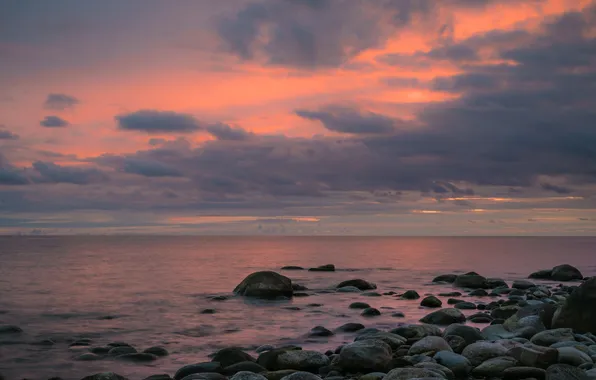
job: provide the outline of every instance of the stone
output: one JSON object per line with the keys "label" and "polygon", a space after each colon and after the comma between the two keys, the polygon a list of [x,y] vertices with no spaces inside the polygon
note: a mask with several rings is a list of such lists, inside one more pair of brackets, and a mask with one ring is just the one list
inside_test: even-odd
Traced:
{"label": "stone", "polygon": [[255,352],[260,354],[261,353],[266,351],[270,351],[276,348],[272,345],[263,345],[256,348]]}
{"label": "stone", "polygon": [[479,330],[471,326],[466,325],[462,324],[452,324],[447,326],[443,332],[443,336],[453,335],[462,337],[467,345],[471,344],[484,339]]}
{"label": "stone", "polygon": [[486,290],[482,289],[476,289],[468,293],[468,296],[473,297],[483,297],[488,296],[488,292]]}
{"label": "stone", "polygon": [[419,299],[420,297],[420,295],[414,290],[409,290],[402,294],[401,297],[402,299],[411,300]]}
{"label": "stone", "polygon": [[113,347],[105,346],[99,346],[97,347],[93,347],[89,349],[90,352],[99,355],[107,355],[108,353]]}
{"label": "stone", "polygon": [[246,372],[246,371],[255,373],[259,373],[267,371],[267,369],[254,362],[250,361],[246,361],[242,362],[236,363],[226,367],[223,369],[222,373],[226,375],[233,375],[239,372]]}
{"label": "stone", "polygon": [[466,318],[464,314],[460,311],[454,308],[443,308],[445,309],[438,310],[423,317],[420,321],[424,323],[439,325],[449,325],[454,323],[458,323],[465,322]]}
{"label": "stone", "polygon": [[137,351],[134,347],[128,346],[118,346],[111,348],[109,352],[108,353],[109,356],[114,356],[114,357],[126,354],[137,353]]}
{"label": "stone", "polygon": [[158,359],[158,356],[152,354],[146,353],[140,353],[136,352],[138,353],[130,353],[117,356],[116,359],[125,361],[138,362],[150,362]]}
{"label": "stone", "polygon": [[122,376],[112,372],[105,372],[103,373],[99,373],[89,376],[83,378],[82,380],[128,380],[128,379]]}
{"label": "stone", "polygon": [[461,310],[473,310],[477,308],[477,307],[474,303],[470,302],[462,301],[464,302],[459,302],[454,305],[454,308]]}
{"label": "stone", "polygon": [[486,281],[487,285],[489,289],[502,288],[506,289],[510,287],[506,283],[503,279],[497,278],[487,278]]}
{"label": "stone", "polygon": [[292,369],[302,371],[317,373],[319,368],[329,365],[330,361],[329,357],[317,351],[299,350],[291,350],[293,351],[288,351],[282,354],[277,357],[277,368],[282,369]]}
{"label": "stone", "polygon": [[405,337],[389,332],[378,331],[380,332],[373,332],[360,335],[356,337],[355,342],[359,341],[374,340],[379,340],[384,342],[389,345],[392,349],[396,349],[403,345],[407,343],[407,339]]}
{"label": "stone", "polygon": [[23,331],[20,327],[13,325],[0,325],[0,334],[15,334],[22,333]]}
{"label": "stone", "polygon": [[369,317],[377,316],[381,315],[381,313],[378,309],[370,307],[365,309],[364,309],[361,314],[362,316]]}
{"label": "stone", "polygon": [[559,363],[572,365],[577,367],[583,364],[588,363],[593,364],[593,361],[589,355],[585,353],[574,347],[559,347],[561,348],[556,348],[559,354],[558,361]]}
{"label": "stone", "polygon": [[268,380],[262,375],[249,371],[241,371],[236,373],[229,379],[232,380]]}
{"label": "stone", "polygon": [[107,344],[107,346],[114,347],[132,347],[129,343],[116,341],[117,342],[112,342]]}
{"label": "stone", "polygon": [[220,363],[221,367],[226,367],[240,362],[249,361],[255,362],[257,360],[249,354],[245,352],[241,349],[236,347],[228,347],[218,351],[212,355],[212,362],[216,362]]}
{"label": "stone", "polygon": [[146,353],[155,355],[159,357],[169,356],[167,355],[169,355],[168,351],[164,348],[159,346],[156,346],[148,348],[144,350],[143,349],[143,353]]}
{"label": "stone", "polygon": [[321,378],[311,373],[302,371],[298,371],[291,374],[280,379],[281,380],[321,380]]}
{"label": "stone", "polygon": [[422,354],[433,355],[440,351],[452,351],[452,350],[447,341],[445,341],[442,337],[434,336],[428,336],[421,339],[417,342],[412,345],[408,352],[408,355],[413,355]]}
{"label": "stone", "polygon": [[204,373],[197,373],[189,375],[183,378],[182,380],[227,380],[227,377],[219,373],[216,373],[206,372]]}
{"label": "stone", "polygon": [[357,288],[360,290],[372,290],[377,288],[378,287],[374,284],[361,279],[354,279],[352,280],[343,281],[337,285],[337,288],[347,287],[348,286],[352,286]]}
{"label": "stone", "polygon": [[531,342],[534,344],[542,346],[549,346],[555,343],[565,341],[576,341],[573,332],[570,328],[557,328],[559,329],[546,330],[537,334],[532,337]]}
{"label": "stone", "polygon": [[446,335],[444,338],[455,353],[461,354],[465,348],[468,344],[466,343],[465,339],[459,336],[453,335]]}
{"label": "stone", "polygon": [[490,359],[501,356],[506,356],[508,351],[505,347],[500,344],[496,343],[492,343],[484,341],[480,341],[467,346],[463,351],[462,355],[470,360],[471,364],[475,367],[487,360]]}
{"label": "stone", "polygon": [[482,377],[487,378],[500,377],[505,370],[509,368],[513,367],[517,364],[517,360],[511,357],[505,356],[500,356],[485,361],[476,367],[472,371],[472,375],[477,378]]}
{"label": "stone", "polygon": [[359,331],[365,328],[366,327],[362,324],[358,323],[347,323],[335,329],[338,331],[345,332],[354,332]]}
{"label": "stone", "polygon": [[302,270],[306,269],[300,266],[293,266],[289,265],[291,266],[285,266],[279,269],[284,270]]}
{"label": "stone", "polygon": [[327,265],[323,265],[316,267],[310,268],[309,271],[324,272],[334,272],[335,270],[335,266],[332,264],[325,264]]}
{"label": "stone", "polygon": [[435,354],[433,358],[437,363],[451,370],[457,378],[462,378],[467,377],[472,370],[472,366],[469,360],[465,357],[459,354],[447,351],[440,351]]}
{"label": "stone", "polygon": [[533,282],[525,280],[515,280],[512,284],[512,288],[524,290],[532,288],[536,286]]}
{"label": "stone", "polygon": [[354,302],[349,305],[350,310],[351,309],[366,309],[371,307],[368,303],[362,302]]}
{"label": "stone", "polygon": [[364,292],[360,295],[368,297],[380,297],[383,295],[377,292]]}
{"label": "stone", "polygon": [[443,274],[445,275],[440,275],[436,277],[431,281],[433,282],[441,282],[452,283],[456,280],[457,276],[456,274]]}
{"label": "stone", "polygon": [[392,358],[392,350],[390,345],[381,340],[369,339],[365,340],[357,341],[343,346],[339,354],[337,365],[345,371],[354,373],[358,372],[362,373],[376,371],[385,371]]}
{"label": "stone", "polygon": [[334,333],[330,330],[322,326],[315,326],[317,327],[312,328],[308,334],[309,337],[326,337],[334,335]]}
{"label": "stone", "polygon": [[596,277],[593,277],[583,283],[571,293],[562,306],[554,313],[552,327],[567,327],[579,332],[585,332],[596,333]]}
{"label": "stone", "polygon": [[142,380],[172,380],[172,379],[169,375],[165,374],[155,374],[157,375],[152,375],[145,378]]}
{"label": "stone", "polygon": [[408,380],[413,379],[436,378],[442,379],[447,378],[441,373],[433,370],[422,368],[397,368],[392,370],[385,376],[383,380]]}
{"label": "stone", "polygon": [[532,273],[527,277],[531,279],[536,279],[547,280],[551,279],[552,271],[552,269],[548,270],[540,270]]}
{"label": "stone", "polygon": [[531,379],[544,380],[546,376],[546,372],[544,369],[532,367],[511,367],[504,370],[502,374],[503,379],[508,380],[516,380]]}
{"label": "stone", "polygon": [[472,274],[465,274],[463,275],[459,275],[454,282],[454,286],[463,288],[478,289],[488,289],[487,279],[483,276]]}
{"label": "stone", "polygon": [[508,305],[496,308],[491,311],[491,316],[496,319],[505,319],[505,320],[516,314],[520,309],[521,308],[517,305]]}
{"label": "stone", "polygon": [[444,377],[448,379],[453,380],[455,377],[454,373],[450,369],[439,364],[434,362],[426,361],[428,362],[423,362],[415,364],[414,366],[415,368],[419,368],[428,369],[443,374]]}
{"label": "stone", "polygon": [[583,276],[581,272],[576,268],[572,266],[567,264],[563,264],[555,267],[552,270],[550,278],[555,281],[567,281],[582,280]]}
{"label": "stone", "polygon": [[280,380],[283,378],[299,371],[291,370],[280,370],[278,371],[271,371],[260,373],[264,376],[269,380]]}
{"label": "stone", "polygon": [[90,361],[101,360],[102,358],[102,356],[92,353],[85,353],[80,355],[74,360],[83,361]]}
{"label": "stone", "polygon": [[428,324],[410,324],[408,325],[403,325],[389,331],[390,333],[395,334],[406,339],[408,344],[412,344],[421,339],[427,336],[442,336],[442,330],[436,326]]}
{"label": "stone", "polygon": [[190,375],[200,373],[218,373],[222,371],[222,368],[219,362],[202,362],[204,363],[199,363],[187,365],[177,370],[174,376],[174,380],[180,380]]}
{"label": "stone", "polygon": [[382,380],[386,375],[386,373],[380,372],[372,372],[365,375],[359,377],[358,380]]}
{"label": "stone", "polygon": [[421,301],[420,305],[424,307],[434,308],[438,308],[442,306],[442,301],[436,297],[431,295],[426,297]]}
{"label": "stone", "polygon": [[238,294],[242,296],[272,299],[283,297],[291,298],[293,294],[292,282],[289,278],[272,271],[261,271],[253,273],[248,276],[234,289],[234,293]]}
{"label": "stone", "polygon": [[532,345],[524,345],[512,348],[508,351],[508,355],[518,360],[520,364],[524,366],[546,368],[551,365],[557,363],[558,359],[558,352],[556,349]]}
{"label": "stone", "polygon": [[587,375],[584,371],[570,365],[564,364],[554,364],[546,369],[546,380],[585,380]]}

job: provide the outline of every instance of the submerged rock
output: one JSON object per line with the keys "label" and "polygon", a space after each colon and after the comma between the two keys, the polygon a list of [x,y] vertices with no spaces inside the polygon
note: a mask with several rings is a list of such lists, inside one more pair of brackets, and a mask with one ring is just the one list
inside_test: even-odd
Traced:
{"label": "submerged rock", "polygon": [[317,326],[310,330],[310,331],[307,336],[314,337],[326,337],[334,335],[334,333],[330,330],[322,326]]}
{"label": "submerged rock", "polygon": [[244,296],[271,299],[271,298],[286,297],[291,298],[293,295],[293,291],[292,282],[289,278],[272,271],[263,271],[253,273],[248,276],[234,289],[234,293]]}
{"label": "submerged rock", "polygon": [[365,309],[364,309],[361,314],[362,316],[369,317],[377,316],[381,315],[381,313],[378,309],[370,307]]}
{"label": "submerged rock", "polygon": [[337,328],[338,331],[347,332],[355,332],[363,329],[366,327],[362,324],[358,323],[347,323]]}
{"label": "submerged rock", "polygon": [[284,270],[302,270],[306,269],[300,266],[293,266],[289,265],[291,266],[285,266],[279,269]]}
{"label": "submerged rock", "polygon": [[349,286],[352,286],[357,288],[360,290],[372,290],[377,288],[378,287],[374,284],[361,279],[354,279],[352,280],[343,281],[337,285],[337,288],[341,288]]}
{"label": "submerged rock", "polygon": [[452,283],[456,280],[457,276],[456,274],[443,274],[445,275],[440,275],[436,277],[431,281],[433,282],[441,282]]}
{"label": "submerged rock", "polygon": [[169,355],[168,351],[164,348],[160,346],[156,346],[145,349],[143,352],[144,353],[152,354],[161,357],[167,356]]}
{"label": "submerged rock", "polygon": [[0,325],[0,334],[13,334],[22,333],[23,331],[20,327],[13,325]]}
{"label": "submerged rock", "polygon": [[431,295],[426,297],[421,301],[420,305],[424,307],[434,308],[438,308],[442,306],[442,301],[436,297]]}
{"label": "submerged rock", "polygon": [[474,274],[465,274],[463,275],[459,275],[454,282],[454,286],[465,288],[476,289],[487,289],[488,287],[487,279],[482,276]]}
{"label": "submerged rock", "polygon": [[335,270],[335,266],[332,264],[325,264],[327,265],[322,265],[317,267],[311,268],[309,268],[309,271],[315,271],[322,272],[320,271],[327,272],[334,272]]}
{"label": "submerged rock", "polygon": [[551,279],[555,281],[567,281],[582,280],[583,276],[581,272],[576,268],[572,266],[567,264],[563,264],[553,268],[551,274]]}
{"label": "submerged rock", "polygon": [[412,300],[421,298],[420,297],[420,295],[414,290],[409,290],[402,294],[401,297],[403,299]]}
{"label": "submerged rock", "polygon": [[99,373],[89,376],[83,378],[82,380],[128,380],[128,379],[122,376],[112,372],[105,372],[103,373]]}
{"label": "submerged rock", "polygon": [[174,379],[176,380],[180,380],[184,378],[189,375],[200,373],[219,373],[223,370],[219,362],[202,362],[204,363],[199,363],[187,365],[179,369],[175,372]]}
{"label": "submerged rock", "polygon": [[227,347],[229,348],[224,348],[216,352],[212,357],[212,362],[217,362],[223,367],[227,367],[234,364],[247,361],[255,362],[257,360],[249,354],[245,352],[241,349],[236,347]]}

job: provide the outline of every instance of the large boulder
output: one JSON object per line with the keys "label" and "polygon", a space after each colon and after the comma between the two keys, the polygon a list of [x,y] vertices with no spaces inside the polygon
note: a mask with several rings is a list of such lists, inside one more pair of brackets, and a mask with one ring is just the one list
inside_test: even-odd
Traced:
{"label": "large boulder", "polygon": [[248,276],[234,289],[234,293],[244,296],[271,299],[282,297],[293,297],[293,291],[292,282],[289,278],[272,271],[262,271],[253,273]]}
{"label": "large boulder", "polygon": [[374,284],[361,279],[354,279],[352,280],[347,280],[342,282],[337,285],[337,288],[341,288],[349,286],[355,287],[359,289],[360,290],[370,290],[375,289],[378,287]]}
{"label": "large boulder", "polygon": [[443,336],[453,335],[462,337],[465,341],[467,346],[468,345],[484,339],[482,335],[478,329],[474,327],[462,324],[452,324],[444,329]]}
{"label": "large boulder", "polygon": [[572,266],[567,264],[563,264],[553,268],[551,274],[551,279],[555,281],[567,281],[582,280],[583,276],[581,272],[576,268]]}
{"label": "large boulder", "polygon": [[467,346],[463,351],[462,355],[467,358],[473,366],[477,366],[489,359],[501,356],[506,356],[508,351],[505,347],[500,344],[496,343],[492,343],[483,341],[480,341]]}
{"label": "large boulder", "polygon": [[554,313],[552,324],[554,328],[563,327],[567,327],[579,332],[587,332],[596,333],[596,276],[586,281],[573,291],[560,308]]}
{"label": "large boulder", "polygon": [[420,321],[424,323],[439,325],[449,325],[455,323],[461,323],[466,321],[466,317],[460,310],[453,308],[443,308],[445,309],[438,310],[423,317]]}
{"label": "large boulder", "polygon": [[488,284],[486,278],[482,276],[473,274],[466,274],[462,275],[458,275],[454,282],[454,286],[465,288],[476,289],[484,289],[488,288]]}
{"label": "large boulder", "polygon": [[371,339],[367,340],[358,341],[343,346],[339,354],[339,358],[337,364],[343,371],[358,373],[356,372],[364,373],[378,371],[384,372],[392,359],[392,349],[385,341]]}
{"label": "large boulder", "polygon": [[230,348],[225,348],[218,351],[212,356],[212,361],[220,363],[222,367],[227,367],[237,363],[248,361],[254,362],[257,360],[249,354],[243,351],[239,348],[233,347],[228,347]]}
{"label": "large boulder", "polygon": [[174,378],[176,380],[180,380],[189,375],[200,373],[218,373],[222,371],[222,368],[219,362],[204,362],[200,363],[187,365],[181,368],[175,373]]}

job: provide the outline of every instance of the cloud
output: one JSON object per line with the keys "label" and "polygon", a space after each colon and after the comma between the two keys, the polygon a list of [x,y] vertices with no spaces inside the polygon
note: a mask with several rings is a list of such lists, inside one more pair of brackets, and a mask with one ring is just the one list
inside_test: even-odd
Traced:
{"label": "cloud", "polygon": [[355,134],[385,134],[394,131],[396,120],[389,117],[371,112],[363,112],[350,108],[346,107],[330,106],[317,111],[303,110],[296,110],[295,114],[306,119],[318,121],[322,123],[326,129],[337,132]]}
{"label": "cloud", "polygon": [[41,177],[36,179],[36,182],[41,183],[65,183],[83,185],[99,182],[103,182],[107,180],[107,175],[98,169],[92,168],[81,168],[62,166],[49,162],[36,161],[32,164],[32,168],[36,170]]}
{"label": "cloud", "polygon": [[[0,129],[0,140],[15,140],[19,139],[19,135],[16,134],[10,131],[4,129]],[[0,125],[1,128],[3,126],[1,125]]]}
{"label": "cloud", "polygon": [[254,134],[250,133],[239,127],[232,127],[226,124],[220,123],[208,125],[205,128],[206,131],[219,140],[226,140],[239,141],[246,140],[252,137]]}
{"label": "cloud", "polygon": [[562,186],[555,185],[550,183],[541,183],[541,188],[548,191],[552,191],[558,194],[568,194],[572,193],[572,190],[566,187]]}
{"label": "cloud", "polygon": [[44,107],[51,110],[62,111],[74,107],[80,103],[78,99],[72,96],[66,94],[56,93],[49,93],[44,103]]}
{"label": "cloud", "polygon": [[20,170],[14,167],[0,151],[0,185],[25,185],[30,182],[23,170]]}
{"label": "cloud", "polygon": [[180,171],[176,169],[158,161],[142,160],[144,159],[126,158],[123,163],[123,170],[127,173],[136,174],[148,177],[179,177],[184,175]]}
{"label": "cloud", "polygon": [[69,122],[57,116],[50,115],[52,116],[46,116],[40,123],[41,126],[49,128],[56,128],[65,127],[69,125]]}
{"label": "cloud", "polygon": [[148,133],[191,133],[202,129],[199,123],[192,115],[168,111],[146,110],[140,110],[135,112],[115,116],[118,126],[121,130],[136,131],[142,131]]}

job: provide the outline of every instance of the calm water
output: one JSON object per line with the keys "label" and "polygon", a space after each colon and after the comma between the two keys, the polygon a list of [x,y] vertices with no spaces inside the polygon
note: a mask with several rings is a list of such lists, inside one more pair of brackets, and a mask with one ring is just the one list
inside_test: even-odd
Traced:
{"label": "calm water", "polygon": [[[304,336],[316,324],[332,329],[346,322],[360,322],[370,327],[391,327],[404,322],[414,322],[430,311],[421,309],[416,301],[403,301],[390,296],[370,297],[355,294],[319,292],[347,279],[361,278],[377,283],[379,292],[416,289],[420,294],[454,290],[450,286],[429,284],[433,277],[439,274],[474,270],[484,275],[509,280],[524,278],[531,272],[563,263],[575,265],[587,276],[596,274],[596,238],[385,238],[353,237],[67,237],[0,237],[0,324],[17,324],[25,330],[24,335],[0,335],[0,372],[7,378],[46,379],[55,375],[74,380],[92,373],[110,370],[137,380],[158,373],[173,373],[181,366],[206,359],[208,354],[220,348],[231,345],[253,348],[263,344],[283,344],[294,343],[323,351],[354,338],[349,334],[313,340]],[[251,302],[237,297],[221,302],[211,301],[207,296],[219,294],[230,295],[233,288],[249,273],[265,269],[277,269],[285,265],[315,266],[333,262],[338,269],[336,273],[297,271],[283,273],[311,289],[311,296],[284,302]],[[83,337],[92,338],[95,345],[103,345],[113,341],[125,341],[141,349],[154,345],[164,345],[172,354],[148,365],[125,363],[109,360],[81,362],[72,359],[83,352],[68,350],[69,341]],[[371,319],[360,318],[358,310],[350,310],[347,305],[357,300],[367,302],[383,311],[383,316]],[[53,347],[44,347],[31,344],[50,337],[57,343]],[[398,310],[407,314],[403,319],[392,318],[391,313]],[[206,308],[214,308],[218,312],[210,316],[199,312]]]}

